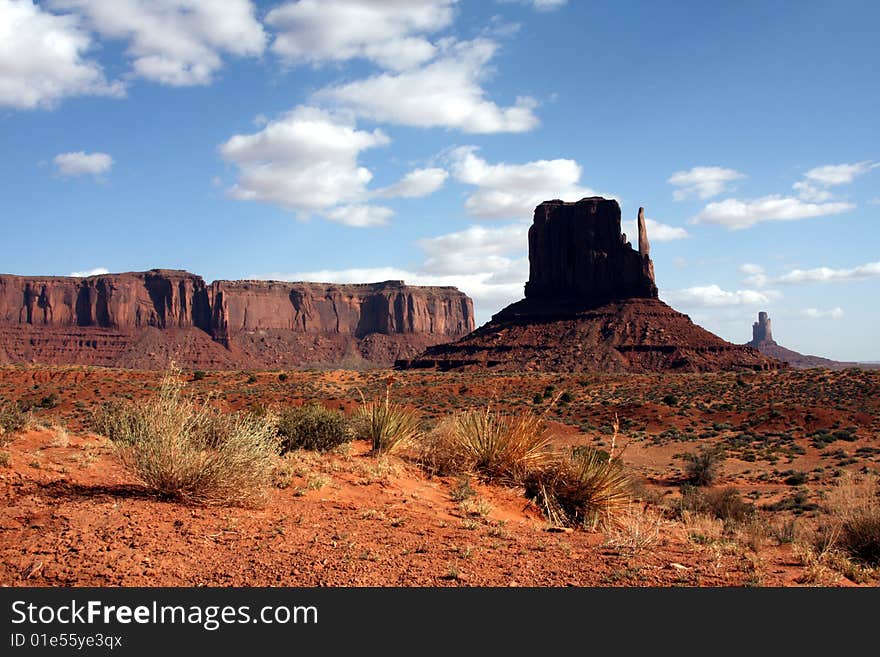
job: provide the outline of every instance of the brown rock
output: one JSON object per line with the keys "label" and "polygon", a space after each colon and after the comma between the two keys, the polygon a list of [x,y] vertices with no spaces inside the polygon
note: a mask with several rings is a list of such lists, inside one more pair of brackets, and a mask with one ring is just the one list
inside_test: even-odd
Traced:
{"label": "brown rock", "polygon": [[626,372],[665,371],[712,371],[738,368],[775,369],[783,365],[752,348],[732,344],[694,324],[688,316],[676,311],[658,299],[643,208],[638,212],[639,251],[634,251],[620,231],[620,210],[616,202],[594,197],[571,203],[549,201],[538,205],[529,235],[530,278],[526,286],[526,298],[498,312],[490,322],[456,342],[430,347],[416,359],[396,363],[399,368],[436,368],[446,370],[493,369],[513,371],[603,371]]}
{"label": "brown rock", "polygon": [[[530,276],[525,288],[525,296],[529,299],[567,299],[584,303],[593,303],[625,298],[657,298],[658,293],[649,255],[635,251],[624,239],[621,233],[621,214],[617,201],[591,196],[575,203],[568,203],[558,200],[546,201],[537,206],[529,233]],[[639,244],[648,240],[643,222],[640,226]]]}
{"label": "brown rock", "polygon": [[387,366],[399,358],[412,357],[432,344],[460,337],[473,329],[472,300],[454,288],[406,286],[401,280],[361,285],[259,281],[217,281],[208,287],[201,277],[183,271],[153,270],[146,272],[94,276],[89,278],[0,276],[0,362],[31,362],[148,368],[165,367],[171,359],[185,367],[211,369],[313,365]]}

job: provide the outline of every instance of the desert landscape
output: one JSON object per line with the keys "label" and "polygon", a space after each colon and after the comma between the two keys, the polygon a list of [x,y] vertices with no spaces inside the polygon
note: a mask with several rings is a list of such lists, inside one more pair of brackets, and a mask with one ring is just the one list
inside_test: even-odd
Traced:
{"label": "desert landscape", "polygon": [[[124,587],[115,609],[162,586],[181,599],[199,592],[253,603],[272,586],[291,599],[317,588],[382,587],[370,610],[392,617],[379,596],[407,587],[395,603],[412,611],[420,588],[463,588],[430,597],[468,596],[476,615],[451,604],[420,619],[486,636],[478,588],[632,588],[786,587],[873,588],[880,586],[880,282],[880,146],[877,129],[880,2],[573,2],[566,0],[0,0],[0,587],[19,600],[68,596],[72,587]],[[73,644],[64,622],[51,604],[28,617],[12,609],[11,647]],[[323,631],[362,639],[330,599]],[[160,617],[139,629],[175,646]],[[558,598],[556,610],[586,609],[591,601]],[[253,617],[252,638],[267,637],[268,619]],[[502,625],[515,616],[500,607],[491,610]],[[536,605],[558,626],[553,603]],[[603,611],[633,622],[603,598]]]}
{"label": "desert landscape", "polygon": [[[181,369],[167,351],[165,368],[125,369],[87,365],[9,364],[0,369],[3,511],[1,576],[3,585],[121,586],[876,586],[880,580],[877,558],[880,372],[868,369],[800,369],[712,335],[658,300],[646,226],[640,211],[638,251],[624,240],[617,202],[589,197],[578,202],[539,204],[530,236],[532,274],[522,300],[475,332],[396,362],[396,369],[325,367],[286,369]],[[73,314],[53,297],[55,280],[35,292],[27,282],[18,310],[7,299],[6,317],[26,317],[23,336],[63,330],[83,347],[76,351],[58,350],[57,343],[28,338],[50,358],[105,358],[101,342],[89,336],[108,329]],[[165,296],[139,294],[155,276],[149,273],[123,289],[128,306],[119,305],[119,285],[105,283],[105,317],[135,316],[130,333],[169,331],[164,342],[178,340],[186,318],[170,311],[200,306]],[[321,303],[304,306],[282,286],[287,305],[302,316],[285,327],[248,327],[250,344],[264,343],[264,332],[287,344],[287,358],[303,358],[290,344],[326,344],[320,319]],[[419,326],[448,326],[445,316],[425,309],[420,325],[411,320],[414,303],[353,304],[352,326],[368,312],[383,335],[404,343]],[[468,306],[456,290],[445,290],[466,319]],[[218,345],[206,335],[202,341],[235,354],[231,341]],[[344,338],[356,345],[374,336],[366,334]],[[412,289],[409,300],[437,293]],[[274,304],[276,322],[290,312]],[[465,319],[452,328],[466,334]]]}

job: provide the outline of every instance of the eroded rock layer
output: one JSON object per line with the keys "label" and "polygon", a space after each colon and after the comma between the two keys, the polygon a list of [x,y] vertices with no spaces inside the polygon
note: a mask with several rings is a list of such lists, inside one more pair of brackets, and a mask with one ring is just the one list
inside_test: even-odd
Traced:
{"label": "eroded rock layer", "polygon": [[473,329],[472,300],[453,287],[410,287],[399,281],[352,285],[263,281],[217,281],[208,286],[201,277],[183,271],[155,270],[144,272],[104,275],[85,278],[0,276],[0,363],[30,362],[151,368],[164,367],[172,360],[184,367],[212,369],[317,366],[385,367],[398,359],[414,356],[431,345],[461,337]]}
{"label": "eroded rock layer", "polygon": [[593,371],[628,372],[667,371],[712,371],[743,368],[756,370],[775,369],[783,364],[749,347],[732,344],[694,324],[689,317],[659,301],[643,209],[638,212],[638,250],[634,250],[621,231],[620,210],[616,201],[595,197],[568,204],[555,199],[538,205],[529,234],[530,277],[525,287],[525,299],[508,306],[476,331],[452,343],[430,347],[417,358],[398,361],[398,368],[435,368],[443,370],[493,369],[511,371],[551,371],[570,372]]}

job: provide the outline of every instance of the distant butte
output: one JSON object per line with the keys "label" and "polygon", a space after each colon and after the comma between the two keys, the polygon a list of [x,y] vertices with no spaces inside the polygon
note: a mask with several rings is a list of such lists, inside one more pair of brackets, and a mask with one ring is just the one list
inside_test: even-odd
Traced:
{"label": "distant butte", "polygon": [[428,346],[461,337],[474,328],[472,300],[453,287],[410,287],[399,281],[348,285],[324,283],[265,281],[216,281],[208,285],[201,277],[183,270],[155,270],[84,277],[29,277],[0,275],[0,363],[78,364],[145,369],[165,368],[172,359],[181,367],[202,369],[285,368],[315,366],[360,368],[390,366],[396,359],[415,356]]}
{"label": "distant butte", "polygon": [[805,355],[779,345],[773,338],[772,333],[771,320],[767,312],[761,311],[758,315],[758,321],[753,324],[753,338],[745,345],[754,348],[767,356],[780,360],[795,368],[802,369],[816,368],[837,369],[844,369],[853,367],[870,368],[878,368],[877,364],[867,364],[855,362],[844,362],[811,355]]}
{"label": "distant butte", "polygon": [[715,371],[735,369],[768,370],[786,366],[748,346],[732,344],[694,324],[687,315],[678,312],[659,300],[643,208],[638,213],[638,250],[634,249],[621,232],[621,212],[617,201],[592,196],[576,202],[546,201],[537,206],[528,235],[530,270],[524,299],[501,310],[485,325],[455,342],[430,347],[417,358],[397,361],[396,368],[434,368],[442,370],[583,371],[636,372],[661,371]]}

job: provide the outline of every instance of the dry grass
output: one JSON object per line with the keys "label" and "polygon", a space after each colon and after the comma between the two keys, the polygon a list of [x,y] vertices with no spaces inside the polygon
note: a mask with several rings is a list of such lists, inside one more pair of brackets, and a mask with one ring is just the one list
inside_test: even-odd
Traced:
{"label": "dry grass", "polygon": [[151,490],[165,497],[195,504],[255,506],[264,502],[272,481],[278,447],[275,425],[268,419],[242,413],[222,415],[206,404],[198,404],[184,393],[179,371],[171,370],[163,378],[158,395],[149,401],[107,408],[98,418],[97,427],[113,441],[118,456],[126,468]]}
{"label": "dry grass", "polygon": [[374,452],[390,454],[401,451],[411,446],[423,435],[420,415],[414,410],[390,400],[391,378],[386,385],[385,400],[368,402],[362,397],[362,404],[356,417],[356,435],[360,438],[368,440],[371,444]]}
{"label": "dry grass", "polygon": [[830,492],[826,504],[827,518],[821,525],[813,541],[823,552],[840,551],[851,560],[869,567],[880,567],[880,491],[877,475],[858,477],[846,473]]}
{"label": "dry grass", "polygon": [[546,467],[533,473],[526,482],[527,495],[536,500],[550,522],[562,526],[578,526],[585,529],[612,528],[619,525],[620,517],[632,499],[631,479],[619,457],[612,457],[593,449],[587,449],[558,459]]}
{"label": "dry grass", "polygon": [[606,545],[623,553],[633,555],[654,546],[659,542],[661,529],[665,522],[661,513],[646,505],[634,504],[629,506],[619,514],[617,523],[609,529],[606,541]]}

